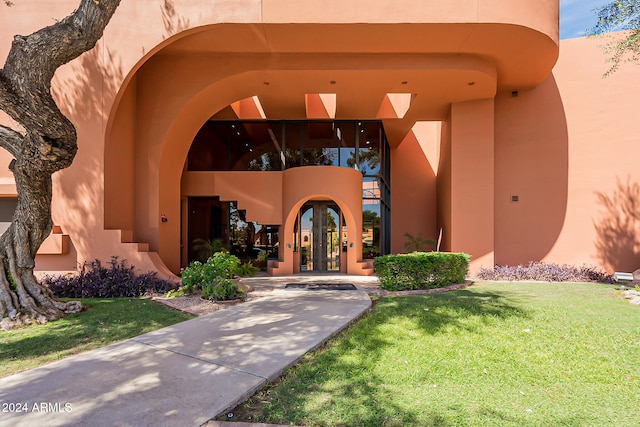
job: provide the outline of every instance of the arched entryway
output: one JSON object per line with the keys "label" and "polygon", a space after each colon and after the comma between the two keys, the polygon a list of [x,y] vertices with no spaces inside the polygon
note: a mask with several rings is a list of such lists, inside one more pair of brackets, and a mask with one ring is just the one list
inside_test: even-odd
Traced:
{"label": "arched entryway", "polygon": [[[143,248],[174,272],[180,271],[182,256],[182,201],[185,196],[185,162],[194,139],[203,125],[209,121],[251,119],[258,120],[348,120],[377,121],[383,125],[390,144],[382,154],[390,158],[389,150],[399,145],[418,120],[447,120],[451,100],[491,99],[495,92],[495,68],[491,62],[476,55],[432,56],[409,54],[390,45],[379,51],[354,54],[336,51],[332,40],[335,28],[312,26],[317,42],[311,50],[297,51],[296,35],[311,33],[307,24],[286,27],[283,50],[274,53],[272,46],[256,52],[249,38],[238,37],[239,31],[255,34],[255,26],[230,26],[221,24],[199,29],[197,33],[181,35],[167,41],[135,71],[119,95],[107,125],[105,148],[105,200],[104,227],[134,251]],[[348,205],[359,206],[348,246],[348,271],[358,272],[357,263],[376,255],[375,250],[363,251],[363,210],[369,212],[370,231],[364,246],[378,247],[376,238],[389,235],[388,216],[390,205],[381,200],[389,197],[390,181],[383,171],[372,173],[383,178],[363,176],[360,170],[329,166],[347,171],[331,171],[332,180],[352,172],[355,185]],[[293,224],[301,205],[289,214],[289,208],[308,195],[333,197],[327,186],[301,192],[293,186],[295,170],[308,166],[301,160],[297,168],[268,171],[252,184],[256,187],[280,188],[280,201],[272,202],[255,211],[268,216],[262,223],[275,224],[273,218],[279,218],[281,224],[289,224],[288,215],[293,215],[290,229],[281,233],[278,269],[281,273],[293,272],[293,233]],[[192,197],[206,196],[212,185],[233,189],[225,200],[238,200],[246,186],[238,186],[240,171],[187,171]],[[404,34],[408,27],[400,25],[392,27],[357,27],[361,35]],[[357,165],[367,149],[367,139],[362,138],[359,147],[344,143],[335,150],[354,150]],[[203,35],[211,36],[210,40],[233,40],[238,43],[230,53],[223,43],[201,43]],[[247,114],[243,100],[259,100],[260,108]],[[365,190],[372,200],[381,199],[380,206],[363,202]],[[245,141],[242,148],[257,150]],[[261,203],[262,199],[251,197],[252,203]],[[344,187],[344,181],[339,181],[334,188]],[[370,38],[353,36],[353,40],[366,40]],[[216,174],[215,181],[207,181],[211,174]],[[273,29],[261,23],[260,28]],[[234,52],[252,52],[239,55]]]}
{"label": "arched entryway", "polygon": [[[346,259],[361,261],[368,254],[385,253],[389,239],[380,232],[389,217],[389,150],[382,123],[374,120],[224,120],[228,112],[223,110],[205,123],[195,137],[189,150],[181,181],[181,197],[183,201],[182,230],[182,267],[193,259],[193,241],[221,239],[228,249],[247,258],[258,253],[247,254],[248,249],[264,251],[267,255],[271,273],[280,274],[314,271],[360,272],[356,264],[350,266]],[[232,214],[236,209],[247,224],[239,241],[233,234]],[[277,247],[271,240],[265,245],[256,232],[267,227],[278,235]],[[197,220],[204,222],[199,235],[193,233]],[[193,206],[204,201],[203,211],[198,214]],[[366,221],[367,231],[363,226],[365,216],[377,221]],[[291,231],[283,231],[284,224],[289,222]],[[348,225],[347,216],[353,217],[353,224]],[[363,246],[363,235],[370,237]],[[348,246],[347,235],[352,241]]]}
{"label": "arched entryway", "polygon": [[342,255],[347,252],[347,245],[348,235],[347,228],[339,207],[333,200],[312,200],[305,203],[301,208],[296,222],[294,239],[300,256],[300,272],[340,272]]}

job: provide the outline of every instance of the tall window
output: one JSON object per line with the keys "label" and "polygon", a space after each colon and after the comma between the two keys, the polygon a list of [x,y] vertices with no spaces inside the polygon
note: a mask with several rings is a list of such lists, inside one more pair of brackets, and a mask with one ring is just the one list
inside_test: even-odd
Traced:
{"label": "tall window", "polygon": [[258,259],[277,258],[278,244],[278,225],[266,225],[248,221],[244,210],[237,209],[237,203],[220,201],[218,197],[189,197],[188,202],[189,220],[188,243],[188,261],[199,260],[203,262],[216,251],[224,248],[244,261]]}

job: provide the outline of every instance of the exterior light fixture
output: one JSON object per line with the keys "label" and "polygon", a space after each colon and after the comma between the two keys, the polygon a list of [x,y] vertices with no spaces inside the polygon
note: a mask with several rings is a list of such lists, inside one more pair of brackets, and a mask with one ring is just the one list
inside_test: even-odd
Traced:
{"label": "exterior light fixture", "polygon": [[613,278],[614,276],[614,281],[618,283],[626,283],[634,281],[633,274],[625,272],[615,272]]}

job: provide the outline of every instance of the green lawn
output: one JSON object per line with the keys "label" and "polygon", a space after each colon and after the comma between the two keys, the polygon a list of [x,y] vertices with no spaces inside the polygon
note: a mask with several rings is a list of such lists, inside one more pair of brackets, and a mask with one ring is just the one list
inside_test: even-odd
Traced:
{"label": "green lawn", "polygon": [[501,283],[485,282],[466,289],[439,295],[389,297],[379,300],[370,314],[288,372],[278,384],[262,391],[236,410],[241,420],[312,426],[637,426],[640,422],[640,307],[633,306],[618,296],[613,285],[577,284]]}
{"label": "green lawn", "polygon": [[158,303],[145,299],[120,298],[110,299],[82,299],[83,304],[90,309],[44,325],[37,325],[6,332],[0,330],[0,378],[4,377],[82,352],[100,347],[189,319],[195,317],[172,310]]}

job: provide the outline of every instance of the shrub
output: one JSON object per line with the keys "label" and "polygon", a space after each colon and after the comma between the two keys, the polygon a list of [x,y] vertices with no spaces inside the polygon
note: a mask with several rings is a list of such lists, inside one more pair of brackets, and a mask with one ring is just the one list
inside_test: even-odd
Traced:
{"label": "shrub", "polygon": [[156,272],[149,272],[136,275],[134,266],[127,266],[125,260],[118,260],[118,256],[113,256],[106,267],[98,260],[83,263],[79,274],[63,276],[45,276],[42,281],[58,298],[88,298],[133,297],[143,296],[153,293],[165,293],[176,286],[171,282],[156,278]]}
{"label": "shrub", "polygon": [[388,255],[376,257],[374,261],[374,268],[380,280],[380,288],[390,290],[433,289],[464,281],[469,265],[469,255],[461,253],[425,252],[415,252],[408,254]]}
{"label": "shrub", "polygon": [[[237,273],[240,276],[254,276],[255,274],[256,273],[260,271],[260,269],[249,262],[246,262],[241,264],[238,268]],[[266,252],[261,252],[261,254],[264,253],[266,254]]]}
{"label": "shrub", "polygon": [[207,285],[202,288],[202,296],[213,301],[219,301],[241,299],[244,297],[244,292],[239,288],[237,283],[232,279],[220,279]]}
{"label": "shrub", "polygon": [[257,261],[264,262],[266,262],[267,259],[269,254],[267,251],[261,251],[263,252],[259,252],[257,256]]}
{"label": "shrub", "polygon": [[227,300],[240,298],[244,296],[244,293],[233,279],[240,265],[240,261],[237,257],[226,252],[217,252],[204,263],[198,261],[194,261],[186,268],[181,271],[182,287],[186,293],[197,291],[201,291],[203,297],[213,300]]}
{"label": "shrub", "polygon": [[551,263],[539,262],[530,262],[527,266],[519,265],[515,266],[497,265],[493,268],[481,268],[477,274],[478,278],[485,280],[495,280],[524,281],[528,280],[554,282],[565,282],[569,281],[578,282],[586,282],[613,283],[613,276],[596,267],[584,265],[580,267],[564,264],[563,265]]}

